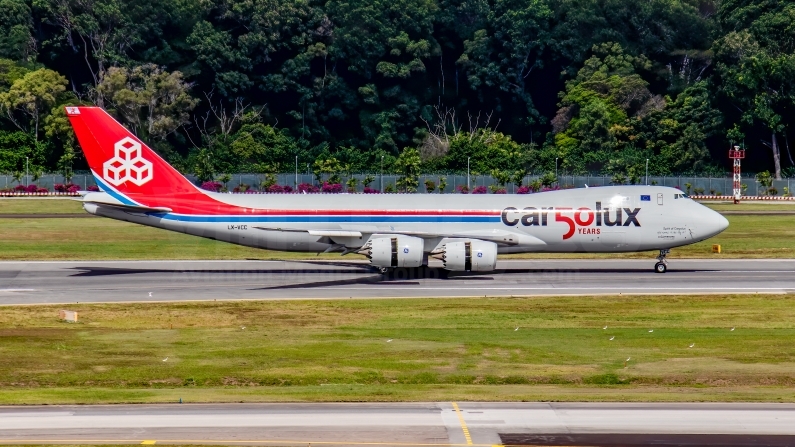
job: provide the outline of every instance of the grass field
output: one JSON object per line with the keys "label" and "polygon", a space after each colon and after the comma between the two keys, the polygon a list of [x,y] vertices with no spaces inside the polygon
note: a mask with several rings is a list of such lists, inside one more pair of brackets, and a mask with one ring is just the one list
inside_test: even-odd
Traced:
{"label": "grass field", "polygon": [[[28,219],[0,219],[0,260],[52,260],[223,259],[340,259],[339,254],[289,253],[248,248],[148,227],[101,218],[64,218]],[[723,233],[707,241],[673,250],[670,258],[795,258],[795,216],[755,216],[729,215],[730,227]],[[500,257],[506,259],[573,258],[641,258],[652,259],[657,253],[644,252],[623,254],[526,254]],[[714,255],[711,251],[712,244],[721,244],[723,253]],[[356,255],[349,255],[346,259],[364,259]]]}
{"label": "grass field", "polygon": [[[75,200],[64,198],[40,199],[16,198],[0,198],[0,214],[43,214],[84,213],[81,203]],[[795,202],[746,202],[735,205],[729,202],[703,202],[706,206],[719,211],[795,211]]]}
{"label": "grass field", "polygon": [[441,299],[72,305],[80,314],[80,323],[70,324],[57,321],[58,306],[4,307],[0,317],[0,366],[0,404],[177,401],[322,401],[515,400],[795,401],[795,296],[754,296],[650,297],[602,297],[523,299]]}
{"label": "grass field", "polygon": [[[55,260],[164,259],[340,259],[338,254],[316,255],[312,253],[289,253],[247,248],[148,227],[100,218],[63,218],[27,219],[0,219],[0,260]],[[673,250],[670,258],[795,258],[795,216],[785,215],[763,216],[729,215],[730,227],[723,233],[707,241]],[[69,200],[0,199],[0,213],[12,214],[81,213],[80,203]],[[504,259],[573,258],[640,258],[651,259],[657,254],[650,252],[623,254],[529,254],[505,256]],[[795,209],[791,204],[740,204],[743,209],[764,210]],[[711,252],[711,244],[721,244],[723,252],[720,256]],[[349,259],[363,259],[356,255],[350,255]]]}
{"label": "grass field", "polygon": [[80,202],[71,198],[34,199],[22,198],[0,198],[0,214],[58,214],[85,213]]}

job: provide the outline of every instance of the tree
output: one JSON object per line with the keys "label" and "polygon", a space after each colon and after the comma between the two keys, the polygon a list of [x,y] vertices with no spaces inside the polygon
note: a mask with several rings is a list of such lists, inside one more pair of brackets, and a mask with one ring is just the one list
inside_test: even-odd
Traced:
{"label": "tree", "polygon": [[795,112],[795,41],[793,37],[792,24],[795,19],[795,2],[764,0],[759,1],[741,0],[730,0],[720,3],[719,20],[727,34],[716,41],[715,48],[720,84],[724,93],[741,111],[741,121],[749,127],[757,123],[763,125],[769,133],[769,143],[765,143],[772,153],[776,180],[781,178],[781,159],[778,135],[785,132],[787,125],[783,118]]}
{"label": "tree", "polygon": [[395,168],[401,176],[397,181],[398,190],[402,188],[405,192],[416,192],[418,185],[418,178],[421,161],[418,149],[414,148],[405,148],[395,162]]}
{"label": "tree", "polygon": [[110,67],[95,89],[97,98],[105,98],[110,107],[110,111],[118,115],[126,125],[143,139],[162,140],[190,121],[190,113],[198,102],[189,92],[191,85],[184,81],[180,71],[167,72],[152,64],[145,64],[131,69],[116,67]]}
{"label": "tree", "polygon": [[312,166],[314,175],[316,176],[318,182],[322,182],[322,175],[329,175],[328,179],[328,183],[333,184],[338,184],[342,181],[340,175],[344,168],[342,164],[334,156],[330,156],[327,158],[318,158]]}
{"label": "tree", "polygon": [[45,157],[47,150],[47,146],[42,142],[35,140],[31,134],[20,131],[4,131],[0,130],[0,172],[25,172],[27,160],[29,171],[42,170],[45,163]]}
{"label": "tree", "polygon": [[262,123],[257,122],[243,125],[239,131],[233,136],[233,140],[230,146],[231,152],[237,162],[233,169],[244,171],[258,172],[262,173],[279,171],[293,165],[294,158],[301,150],[297,142],[287,132]]}
{"label": "tree", "polygon": [[36,50],[36,42],[31,33],[33,26],[32,14],[30,8],[26,2],[22,0],[0,0],[0,58],[6,58],[21,61],[29,61],[35,58]]}
{"label": "tree", "polygon": [[[122,65],[139,65],[146,62],[160,63],[173,62],[181,57],[173,50],[184,45],[182,35],[168,35],[169,32],[187,28],[197,15],[211,7],[212,2],[200,3],[169,0],[38,0],[33,4],[42,16],[42,21],[54,27],[60,33],[51,37],[58,52],[71,59],[81,57],[94,87],[101,83],[110,67]],[[96,104],[105,107],[104,96],[100,94],[95,97]],[[137,60],[132,60],[128,54],[138,49]]]}
{"label": "tree", "polygon": [[495,0],[483,23],[486,27],[475,31],[471,37],[463,42],[464,50],[457,63],[465,68],[470,88],[482,95],[490,89],[507,93],[508,97],[523,104],[526,113],[533,117],[538,115],[527,87],[527,78],[533,70],[542,66],[542,53],[548,41],[548,27],[552,12],[543,0]]}
{"label": "tree", "polygon": [[573,80],[566,82],[566,91],[561,93],[560,108],[552,122],[555,146],[563,167],[572,172],[581,173],[603,168],[614,152],[620,149],[623,143],[633,132],[631,118],[640,118],[663,107],[665,101],[648,91],[648,84],[635,70],[648,68],[648,60],[642,57],[634,57],[624,52],[620,45],[612,42],[593,46],[594,55],[586,61]]}
{"label": "tree", "polygon": [[8,91],[0,94],[0,109],[7,119],[15,126],[21,130],[31,133],[36,141],[38,140],[40,125],[58,99],[59,94],[64,93],[67,82],[65,78],[53,70],[42,68],[28,73],[13,82]]}

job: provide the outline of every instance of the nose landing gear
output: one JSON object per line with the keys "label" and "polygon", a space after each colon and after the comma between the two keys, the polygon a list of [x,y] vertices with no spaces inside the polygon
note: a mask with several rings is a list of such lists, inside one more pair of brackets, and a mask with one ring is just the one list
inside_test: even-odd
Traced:
{"label": "nose landing gear", "polygon": [[658,262],[654,265],[654,271],[657,273],[667,273],[667,264],[666,257],[671,251],[667,249],[660,249],[659,254],[657,258]]}

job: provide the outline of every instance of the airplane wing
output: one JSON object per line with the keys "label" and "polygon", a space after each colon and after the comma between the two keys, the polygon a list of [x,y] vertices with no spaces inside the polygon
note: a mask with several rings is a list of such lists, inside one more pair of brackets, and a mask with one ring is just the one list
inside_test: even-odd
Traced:
{"label": "airplane wing", "polygon": [[[476,239],[493,242],[503,245],[518,245],[520,236],[519,234],[507,231],[499,230],[478,230],[462,232],[429,232],[374,229],[366,232],[370,234],[401,235],[412,236],[422,238],[467,238]],[[314,230],[290,228],[255,226],[255,229],[270,231],[295,232],[306,233],[314,236],[334,238],[335,237],[362,237],[363,231],[335,230]],[[542,245],[546,244],[537,238],[532,238]],[[531,236],[525,235],[520,235],[524,240]]]}

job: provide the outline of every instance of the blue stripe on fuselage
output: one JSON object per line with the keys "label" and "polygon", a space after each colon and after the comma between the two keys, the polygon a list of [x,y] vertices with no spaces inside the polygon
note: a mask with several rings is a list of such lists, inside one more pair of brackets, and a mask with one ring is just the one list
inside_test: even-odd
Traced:
{"label": "blue stripe on fuselage", "polygon": [[102,191],[108,193],[109,195],[123,204],[128,205],[134,206],[138,206],[140,205],[125,197],[121,194],[105,183],[92,171],[94,177],[96,182]]}
{"label": "blue stripe on fuselage", "polygon": [[212,216],[184,215],[168,213],[150,213],[152,217],[185,222],[214,223],[342,223],[466,223],[500,223],[500,216],[385,216],[377,215],[369,216],[365,215],[333,216]]}

